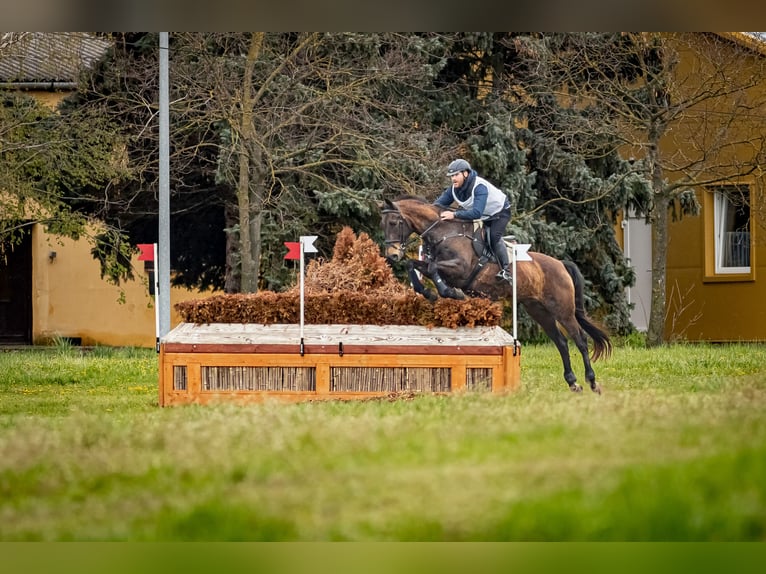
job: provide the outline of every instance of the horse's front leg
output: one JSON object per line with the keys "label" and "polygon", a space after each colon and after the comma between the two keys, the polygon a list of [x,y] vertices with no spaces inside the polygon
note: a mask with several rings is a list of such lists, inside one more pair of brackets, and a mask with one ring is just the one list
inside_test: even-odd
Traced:
{"label": "horse's front leg", "polygon": [[[408,270],[409,278],[416,292],[420,293],[427,297],[430,301],[435,301],[436,298],[431,290],[425,288],[420,281],[415,271],[418,271],[433,282],[438,292],[438,295],[444,298],[465,299],[465,294],[460,290],[447,285],[439,270],[439,266],[433,261],[428,262],[419,260],[411,260]],[[419,290],[418,283],[423,291]]]}
{"label": "horse's front leg", "polygon": [[424,286],[417,273],[425,274],[425,270],[427,266],[424,262],[410,259],[407,266],[407,271],[409,280],[415,292],[422,295],[432,302],[436,301],[438,297],[433,291]]}
{"label": "horse's front leg", "polygon": [[461,289],[448,286],[442,275],[443,268],[449,269],[453,266],[448,262],[443,261],[438,263],[431,261],[428,266],[425,275],[431,279],[436,287],[438,292],[441,297],[461,300],[467,298]]}

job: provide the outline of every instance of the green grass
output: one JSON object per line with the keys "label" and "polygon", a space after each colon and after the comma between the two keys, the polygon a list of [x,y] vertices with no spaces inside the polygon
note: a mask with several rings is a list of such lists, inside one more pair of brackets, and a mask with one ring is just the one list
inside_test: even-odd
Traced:
{"label": "green grass", "polygon": [[[611,359],[594,364],[604,395],[574,395],[565,387],[556,350],[548,344],[523,347],[521,391],[505,396],[467,395],[418,397],[411,400],[159,408],[157,398],[157,357],[153,350],[99,349],[83,354],[77,348],[0,353],[0,540],[134,540],[457,541],[766,540],[766,345],[679,345],[650,350],[628,346],[617,347]],[[573,352],[577,373],[583,368]]]}

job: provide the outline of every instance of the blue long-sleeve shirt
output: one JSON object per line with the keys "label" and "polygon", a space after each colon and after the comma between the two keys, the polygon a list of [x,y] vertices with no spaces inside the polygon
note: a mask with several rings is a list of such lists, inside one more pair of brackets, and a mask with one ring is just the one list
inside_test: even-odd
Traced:
{"label": "blue long-sleeve shirt", "polygon": [[[455,211],[455,217],[460,219],[469,220],[481,219],[485,209],[488,196],[488,189],[483,183],[479,183],[473,190],[474,196],[474,201],[470,209],[459,209]],[[450,207],[454,201],[452,190],[452,186],[448,186],[436,200],[433,204],[446,208]],[[465,190],[462,188],[456,191],[457,195],[463,200],[469,198],[471,190],[469,185],[464,185]],[[467,181],[466,183],[473,183]]]}

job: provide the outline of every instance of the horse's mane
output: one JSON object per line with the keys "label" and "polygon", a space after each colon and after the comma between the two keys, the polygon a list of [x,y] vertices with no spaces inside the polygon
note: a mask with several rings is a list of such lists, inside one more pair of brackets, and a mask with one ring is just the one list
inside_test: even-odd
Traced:
{"label": "horse's mane", "polygon": [[430,215],[438,217],[440,209],[430,201],[420,196],[410,195],[405,194],[400,196],[393,201],[399,202],[402,201],[409,201],[411,208],[422,213],[424,211]]}
{"label": "horse's mane", "polygon": [[409,194],[404,194],[395,198],[393,201],[410,200],[425,204],[429,204],[433,202],[431,202],[420,196],[413,195]]}

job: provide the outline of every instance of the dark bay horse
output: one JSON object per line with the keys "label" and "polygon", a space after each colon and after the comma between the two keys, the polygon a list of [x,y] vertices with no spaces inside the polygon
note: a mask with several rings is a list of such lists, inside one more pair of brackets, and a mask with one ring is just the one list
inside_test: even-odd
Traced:
{"label": "dark bay horse", "polygon": [[[495,300],[512,299],[512,286],[508,281],[498,280],[495,276],[499,269],[494,260],[483,256],[483,240],[473,221],[440,219],[440,209],[420,197],[405,197],[394,201],[386,200],[382,206],[382,226],[385,238],[386,257],[397,261],[404,258],[413,234],[423,242],[424,260],[408,259],[408,274],[415,290],[433,301],[437,296],[422,284],[416,271],[429,278],[434,284],[440,297],[463,299],[469,293]],[[586,379],[594,392],[601,393],[590,362],[611,355],[612,345],[608,334],[585,313],[583,298],[584,281],[580,271],[573,262],[559,260],[541,253],[529,251],[532,261],[516,261],[516,281],[517,298],[532,318],[537,321],[556,346],[563,362],[565,380],[573,392],[583,391],[571,367],[567,338],[558,327],[563,327],[576,346],[583,358]],[[593,350],[589,357],[587,334],[593,340]]]}

